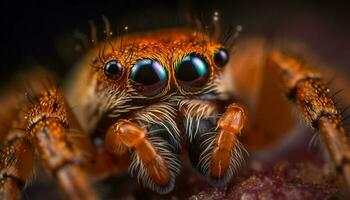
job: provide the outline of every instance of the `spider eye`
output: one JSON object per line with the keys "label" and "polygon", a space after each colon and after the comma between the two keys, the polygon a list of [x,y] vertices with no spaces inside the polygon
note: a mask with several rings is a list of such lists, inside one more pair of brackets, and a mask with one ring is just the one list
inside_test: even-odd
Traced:
{"label": "spider eye", "polygon": [[121,76],[122,72],[122,66],[119,61],[115,60],[109,60],[104,66],[104,72],[107,77],[111,79],[117,79]]}
{"label": "spider eye", "polygon": [[203,56],[198,55],[194,53],[191,53],[183,58],[181,61],[177,66],[175,72],[175,77],[184,88],[185,90],[194,91],[192,90],[197,90],[204,86],[207,82],[209,77],[209,66],[206,60]]}
{"label": "spider eye", "polygon": [[215,64],[219,67],[222,67],[226,65],[229,59],[229,55],[226,49],[220,48],[221,49],[217,49],[214,54],[214,60]]}
{"label": "spider eye", "polygon": [[133,66],[131,70],[130,79],[132,84],[135,88],[137,90],[142,94],[146,96],[152,96],[158,93],[162,89],[163,89],[166,84],[167,80],[167,72],[163,66],[157,61],[149,59],[143,59],[138,61],[137,61],[135,65]]}

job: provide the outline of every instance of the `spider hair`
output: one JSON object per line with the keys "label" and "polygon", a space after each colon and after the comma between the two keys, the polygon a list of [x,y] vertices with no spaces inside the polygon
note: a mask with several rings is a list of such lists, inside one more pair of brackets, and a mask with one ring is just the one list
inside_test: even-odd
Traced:
{"label": "spider hair", "polygon": [[[184,114],[186,120],[184,125],[185,129],[185,134],[186,132],[188,139],[189,137],[189,142],[193,142],[192,141],[197,135],[198,130],[200,121],[203,117],[216,119],[217,117],[218,116],[214,114],[214,109],[211,105],[194,103],[194,101],[188,100],[184,100],[180,102],[179,101],[179,105],[180,111],[182,107],[187,106],[187,110]],[[196,111],[197,113],[194,117],[193,115],[193,111]],[[193,133],[193,127],[195,121],[195,130]]]}
{"label": "spider hair", "polygon": [[[219,113],[215,112],[215,108],[207,104],[199,104],[194,101],[183,101],[180,103],[180,107],[187,104],[187,110],[184,115],[185,115],[185,124],[184,122],[186,136],[188,140],[187,142],[191,143],[194,139],[200,141],[200,148],[202,151],[199,156],[199,160],[196,166],[197,168],[212,184],[221,186],[227,183],[242,165],[244,161],[244,157],[248,154],[242,144],[237,140],[232,150],[229,168],[227,173],[225,177],[221,179],[215,179],[210,176],[210,166],[211,156],[213,151],[216,146],[215,145],[218,127],[213,127],[198,136],[198,132],[200,127],[200,122],[203,120],[207,120],[214,121],[214,124],[217,124],[217,122],[220,117]],[[193,116],[193,113],[194,109],[197,115]]]}
{"label": "spider hair", "polygon": [[[129,172],[132,176],[136,176],[138,181],[147,187],[151,189],[160,193],[167,193],[173,189],[175,182],[175,178],[180,172],[181,164],[180,159],[178,155],[171,151],[172,147],[167,141],[160,137],[148,137],[154,147],[160,156],[162,158],[163,158],[170,173],[170,180],[169,184],[165,187],[161,187],[154,182],[145,169],[144,163],[140,157],[135,153],[133,154],[132,158],[132,162],[129,168]],[[157,129],[153,132],[162,131],[162,129]],[[152,135],[152,132],[147,133]],[[159,157],[156,158],[159,159]]]}
{"label": "spider hair", "polygon": [[168,133],[169,140],[175,148],[175,149],[180,150],[180,131],[175,121],[176,114],[176,110],[175,108],[177,104],[179,97],[175,95],[169,95],[168,101],[164,101],[164,100],[160,103],[155,104],[148,106],[144,108],[139,112],[135,114],[134,119],[139,122],[142,126],[146,127],[153,124],[157,124],[165,129]]}
{"label": "spider hair", "polygon": [[125,90],[121,90],[105,89],[100,92],[92,91],[90,93],[89,98],[82,111],[85,114],[80,116],[85,117],[83,120],[87,127],[88,132],[94,128],[99,120],[104,114],[108,113],[108,117],[114,118],[118,117],[123,113],[128,112],[133,109],[137,109],[139,107],[134,107],[127,103],[131,101],[130,94]]}
{"label": "spider hair", "polygon": [[203,147],[207,146],[205,150],[201,153],[197,168],[198,167],[203,173],[207,178],[208,178],[209,182],[217,186],[221,186],[225,185],[228,181],[230,181],[233,175],[237,173],[239,168],[241,168],[242,164],[243,164],[245,155],[249,154],[248,153],[242,144],[237,140],[235,145],[233,149],[232,150],[232,154],[230,160],[230,164],[228,170],[228,171],[225,177],[221,179],[214,179],[214,178],[210,176],[211,172],[210,169],[210,165],[211,153],[215,147],[215,135],[210,135],[217,132],[208,132],[209,137],[201,144]]}

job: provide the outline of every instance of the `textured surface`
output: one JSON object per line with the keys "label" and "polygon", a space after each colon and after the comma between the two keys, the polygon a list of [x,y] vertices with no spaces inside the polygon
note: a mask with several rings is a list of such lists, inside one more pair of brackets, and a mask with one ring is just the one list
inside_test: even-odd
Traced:
{"label": "textured surface", "polygon": [[261,171],[252,171],[251,174],[243,178],[236,183],[224,188],[219,189],[209,188],[191,197],[191,199],[261,199],[326,199],[332,197],[336,197],[336,192],[338,191],[336,178],[328,172],[330,171],[323,166],[318,166],[314,163],[309,162],[303,163],[296,163],[282,162],[269,169]]}

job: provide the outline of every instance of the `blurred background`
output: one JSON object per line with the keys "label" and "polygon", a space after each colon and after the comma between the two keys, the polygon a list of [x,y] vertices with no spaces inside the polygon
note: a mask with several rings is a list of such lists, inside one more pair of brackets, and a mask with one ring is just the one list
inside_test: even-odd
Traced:
{"label": "blurred background", "polygon": [[242,35],[253,34],[262,34],[263,36],[296,39],[302,41],[324,59],[341,68],[347,69],[350,56],[350,42],[349,38],[350,32],[349,7],[346,1],[307,2],[301,1],[262,1],[258,2],[250,1],[205,1],[201,0],[185,1],[142,0],[136,1],[109,1],[90,3],[77,0],[68,2],[64,1],[33,1],[29,2],[9,1],[1,1],[1,7],[0,18],[2,30],[0,32],[0,83],[4,83],[16,71],[35,65],[44,65],[62,73],[74,62],[79,55],[73,50],[77,41],[74,36],[75,32],[89,33],[89,21],[94,20],[102,34],[102,15],[108,17],[112,23],[112,29],[116,32],[127,24],[130,32],[185,25],[187,17],[192,16],[209,21],[214,11],[219,11],[223,27],[240,24],[245,28]]}

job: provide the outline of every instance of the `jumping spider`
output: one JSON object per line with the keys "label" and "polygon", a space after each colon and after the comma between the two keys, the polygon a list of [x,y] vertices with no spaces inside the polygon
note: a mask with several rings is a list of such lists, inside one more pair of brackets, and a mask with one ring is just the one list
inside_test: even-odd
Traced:
{"label": "jumping spider", "polygon": [[[46,84],[44,88],[33,86],[34,90],[27,93],[27,99],[15,99],[16,106],[7,106],[1,119],[9,124],[1,132],[1,174],[0,196],[4,199],[19,199],[22,184],[27,183],[33,171],[35,161],[42,162],[47,169],[52,172],[65,193],[71,199],[97,199],[92,182],[128,168],[131,175],[135,177],[146,187],[159,193],[168,193],[174,188],[176,176],[180,173],[181,164],[180,159],[182,149],[186,149],[193,166],[212,184],[217,186],[224,185],[230,180],[239,166],[245,151],[238,138],[247,121],[247,112],[243,105],[236,103],[231,88],[229,68],[231,51],[236,35],[231,31],[219,39],[217,31],[210,33],[196,29],[172,29],[114,37],[110,35],[109,24],[105,28],[108,35],[105,41],[99,43],[79,62],[71,78],[69,87],[63,92],[51,84]],[[330,96],[330,92],[320,74],[299,60],[276,49],[268,49],[266,61],[266,66],[277,69],[286,95],[296,107],[309,125],[319,130],[337,169],[343,176],[348,186],[350,182],[350,147],[346,132],[341,122],[341,116]]]}

